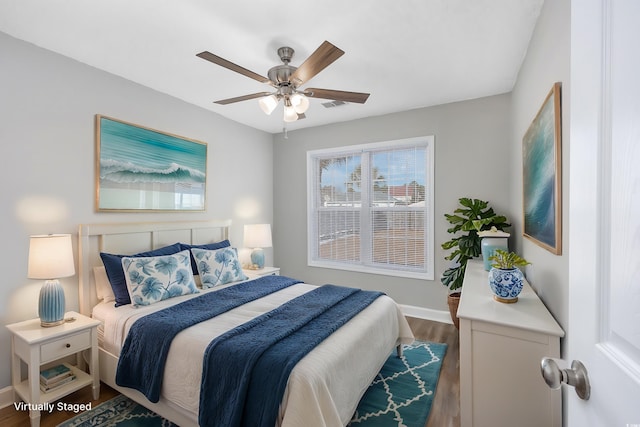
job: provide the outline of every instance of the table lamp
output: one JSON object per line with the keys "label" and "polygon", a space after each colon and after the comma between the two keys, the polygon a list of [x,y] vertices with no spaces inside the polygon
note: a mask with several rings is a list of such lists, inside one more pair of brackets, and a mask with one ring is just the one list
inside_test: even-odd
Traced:
{"label": "table lamp", "polygon": [[263,248],[270,247],[272,246],[271,228],[270,224],[253,224],[244,226],[244,247],[253,248],[251,255],[251,263],[259,269],[265,268],[264,267],[265,258]]}
{"label": "table lamp", "polygon": [[28,278],[35,279],[47,279],[40,290],[38,312],[42,327],[52,327],[64,323],[65,305],[65,298],[64,291],[58,279],[75,275],[71,238],[71,234],[51,234],[47,235],[36,235],[30,236],[30,241],[28,267]]}

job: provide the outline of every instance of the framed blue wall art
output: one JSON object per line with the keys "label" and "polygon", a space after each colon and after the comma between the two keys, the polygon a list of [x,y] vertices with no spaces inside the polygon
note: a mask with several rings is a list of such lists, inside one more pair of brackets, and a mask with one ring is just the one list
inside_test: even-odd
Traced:
{"label": "framed blue wall art", "polygon": [[561,83],[555,83],[523,138],[523,202],[524,226],[523,235],[530,240],[553,253],[558,255],[562,253],[562,198],[561,191],[562,187],[561,164]]}
{"label": "framed blue wall art", "polygon": [[143,127],[101,115],[96,115],[96,210],[101,211],[205,211],[206,181],[207,144],[202,142]]}

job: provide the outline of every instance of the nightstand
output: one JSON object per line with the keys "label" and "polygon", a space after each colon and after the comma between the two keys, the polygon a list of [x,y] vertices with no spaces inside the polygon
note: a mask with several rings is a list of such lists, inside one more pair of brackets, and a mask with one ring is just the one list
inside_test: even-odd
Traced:
{"label": "nightstand", "polygon": [[253,279],[266,276],[273,275],[280,275],[280,267],[263,267],[265,268],[255,270],[249,269],[243,269],[244,274],[250,279]]}
{"label": "nightstand", "polygon": [[[12,383],[16,395],[29,405],[30,418],[32,427],[37,427],[40,423],[40,409],[52,408],[51,402],[55,401],[81,388],[91,385],[94,399],[98,399],[100,384],[99,379],[97,327],[101,322],[74,312],[66,312],[65,319],[76,318],[61,325],[47,328],[40,326],[40,319],[33,319],[8,325],[7,327],[11,333],[12,359]],[[42,366],[75,354],[77,366],[70,366],[77,379],[48,392],[42,392],[40,388],[40,371]],[[88,349],[89,375],[84,371],[85,363],[81,352]],[[27,379],[23,381],[21,373],[21,361],[27,365]]]}

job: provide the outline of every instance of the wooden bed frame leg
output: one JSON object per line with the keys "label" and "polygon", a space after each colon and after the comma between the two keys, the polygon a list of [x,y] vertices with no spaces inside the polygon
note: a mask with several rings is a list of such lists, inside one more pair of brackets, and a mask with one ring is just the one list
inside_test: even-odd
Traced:
{"label": "wooden bed frame leg", "polygon": [[397,347],[397,357],[400,358],[403,356],[403,346],[402,344],[398,344]]}

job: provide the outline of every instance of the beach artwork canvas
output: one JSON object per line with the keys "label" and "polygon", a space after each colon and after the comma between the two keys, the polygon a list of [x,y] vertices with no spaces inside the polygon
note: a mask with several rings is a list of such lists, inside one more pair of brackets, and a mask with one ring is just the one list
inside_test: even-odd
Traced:
{"label": "beach artwork canvas", "polygon": [[561,254],[562,242],[561,199],[561,116],[560,83],[555,83],[535,118],[523,138],[523,192],[524,236],[540,246],[556,254]]}
{"label": "beach artwork canvas", "polygon": [[96,142],[97,174],[96,191],[97,211],[205,211],[207,143],[202,142],[139,126],[104,116],[96,115]]}

